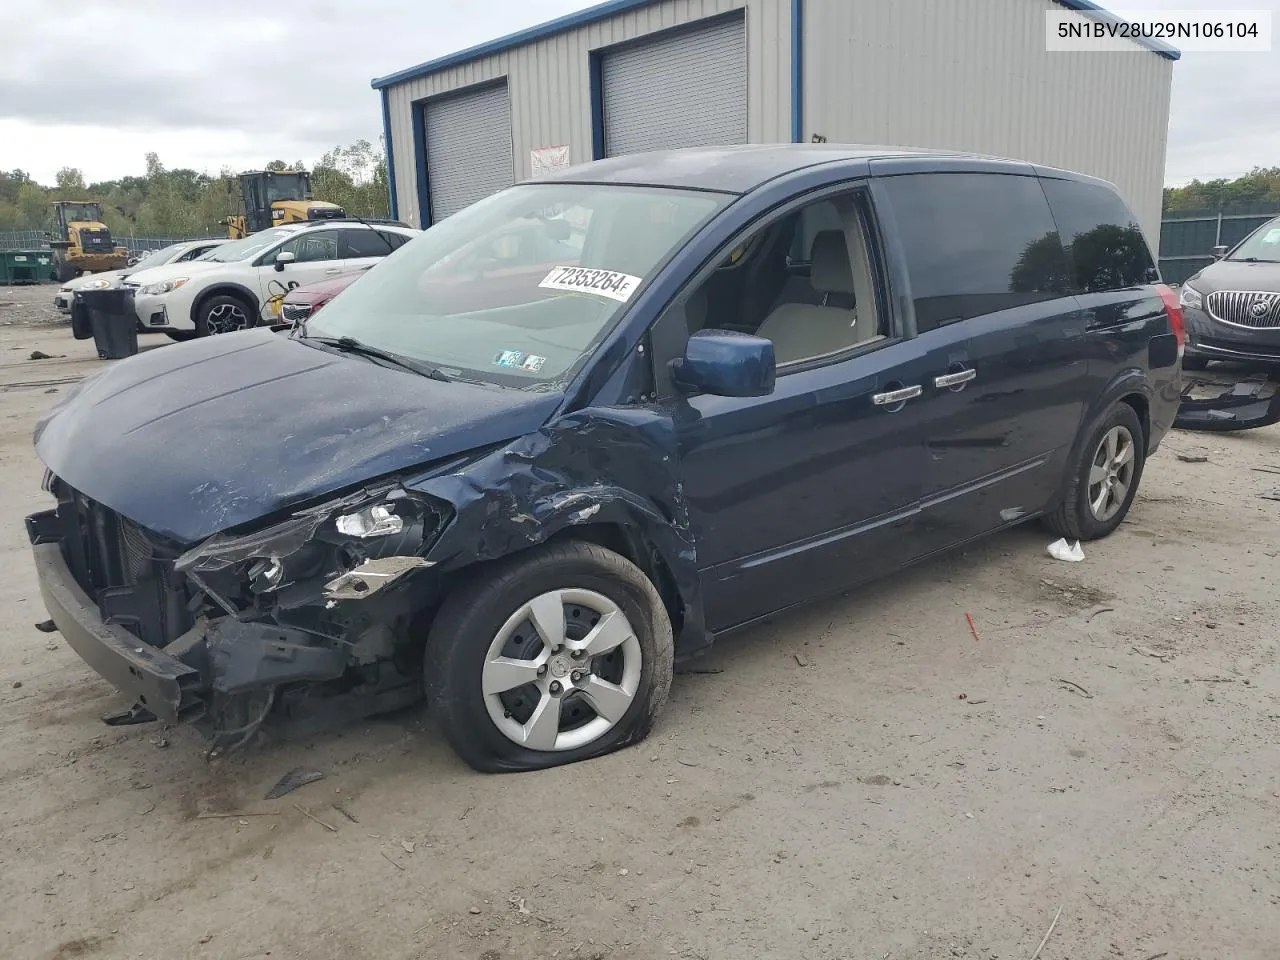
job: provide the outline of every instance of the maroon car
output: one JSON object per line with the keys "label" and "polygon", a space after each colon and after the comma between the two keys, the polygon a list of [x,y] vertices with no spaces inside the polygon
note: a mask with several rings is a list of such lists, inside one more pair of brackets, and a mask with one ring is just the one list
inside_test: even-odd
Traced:
{"label": "maroon car", "polygon": [[283,321],[295,324],[308,318],[370,268],[366,267],[342,273],[336,276],[320,281],[296,287],[288,292],[281,304],[281,316]]}
{"label": "maroon car", "polygon": [[[470,309],[496,308],[526,302],[531,292],[554,266],[576,265],[581,255],[581,237],[573,237],[570,225],[563,220],[550,227],[545,221],[522,221],[513,228],[508,224],[498,233],[484,236],[457,251],[421,277],[418,289],[444,312],[454,310],[453,297],[460,292]],[[285,322],[295,323],[307,319],[369,269],[373,265],[291,290],[282,301],[281,316]],[[483,303],[477,305],[475,281],[482,278],[486,283]]]}

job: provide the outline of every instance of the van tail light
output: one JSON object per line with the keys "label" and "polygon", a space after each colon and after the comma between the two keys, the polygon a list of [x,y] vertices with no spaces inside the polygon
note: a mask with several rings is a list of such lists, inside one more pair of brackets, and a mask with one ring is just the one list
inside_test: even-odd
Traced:
{"label": "van tail light", "polygon": [[1157,289],[1161,298],[1177,343],[1177,354],[1180,360],[1183,357],[1186,339],[1183,312],[1178,296],[1170,287],[1162,283],[1157,285]]}

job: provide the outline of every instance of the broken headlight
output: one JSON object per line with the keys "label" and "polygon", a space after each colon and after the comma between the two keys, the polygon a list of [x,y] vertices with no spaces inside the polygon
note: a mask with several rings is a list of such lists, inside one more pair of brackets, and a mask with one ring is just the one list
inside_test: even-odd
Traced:
{"label": "broken headlight", "polygon": [[243,612],[268,596],[286,606],[299,606],[323,599],[325,585],[374,560],[420,557],[442,524],[445,506],[398,486],[360,493],[308,509],[261,530],[239,536],[216,534],[177,559],[174,568],[190,577],[229,613]]}
{"label": "broken headlight", "polygon": [[387,503],[376,503],[354,512],[340,515],[336,518],[335,525],[338,533],[363,539],[386,536],[402,533],[404,528],[404,518],[395,512],[395,505]]}

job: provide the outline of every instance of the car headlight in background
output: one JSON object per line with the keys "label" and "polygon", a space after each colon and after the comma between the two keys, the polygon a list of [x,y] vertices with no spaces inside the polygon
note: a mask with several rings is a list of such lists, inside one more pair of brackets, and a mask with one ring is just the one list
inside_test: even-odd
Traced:
{"label": "car headlight in background", "polygon": [[1181,289],[1179,300],[1180,305],[1185,308],[1188,307],[1196,309],[1203,309],[1203,298],[1200,292],[1194,288],[1184,283]]}
{"label": "car headlight in background", "polygon": [[139,292],[146,295],[159,295],[166,294],[175,290],[187,283],[190,278],[175,278],[168,280],[162,281],[146,285],[141,288]]}
{"label": "car headlight in background", "polygon": [[82,289],[91,290],[99,290],[109,288],[113,282],[107,279],[97,278],[83,285]]}

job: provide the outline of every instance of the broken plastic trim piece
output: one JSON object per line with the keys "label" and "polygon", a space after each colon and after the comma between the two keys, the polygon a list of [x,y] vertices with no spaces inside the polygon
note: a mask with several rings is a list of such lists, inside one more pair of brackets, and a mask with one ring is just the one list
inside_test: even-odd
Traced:
{"label": "broken plastic trim piece", "polygon": [[[1184,392],[1174,424],[1177,429],[1221,432],[1254,429],[1267,426],[1280,422],[1280,388],[1266,380],[1251,380],[1235,382],[1228,380],[1191,380]],[[1227,387],[1215,396],[1204,398],[1193,398],[1188,395],[1193,388],[1206,386]],[[1270,396],[1261,396],[1265,387],[1272,387],[1274,391]]]}
{"label": "broken plastic trim piece", "polygon": [[369,560],[328,582],[324,589],[325,599],[330,603],[346,600],[361,600],[373,595],[411,571],[431,567],[435,563],[416,556],[395,556]]}

